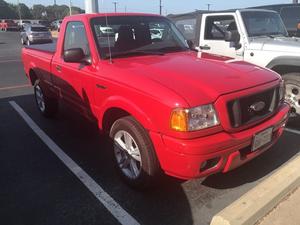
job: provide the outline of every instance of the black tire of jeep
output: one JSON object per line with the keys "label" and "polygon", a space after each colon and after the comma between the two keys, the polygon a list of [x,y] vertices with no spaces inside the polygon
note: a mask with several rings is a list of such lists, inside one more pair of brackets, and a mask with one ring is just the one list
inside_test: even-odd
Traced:
{"label": "black tire of jeep", "polygon": [[[146,189],[155,186],[158,182],[159,177],[160,179],[161,171],[160,166],[151,140],[147,132],[132,116],[127,116],[122,118],[115,121],[111,128],[109,135],[113,145],[114,157],[115,166],[120,177],[130,186],[136,189]],[[119,131],[123,132],[124,131],[129,133],[136,143],[138,147],[140,153],[141,159],[141,169],[139,175],[135,178],[131,178],[126,175],[122,170],[117,160],[115,152],[116,145],[114,141],[115,136]]]}
{"label": "black tire of jeep", "polygon": [[[285,74],[282,76],[285,82],[285,84],[286,86],[290,84],[299,87],[298,92],[299,97],[298,102],[298,106],[300,103],[300,73],[287,73],[289,74]],[[294,116],[291,116],[290,119],[291,122],[300,119],[300,115],[298,114],[294,114]],[[292,107],[291,112],[292,114],[294,110],[294,109]],[[286,99],[288,98],[287,95],[288,94],[286,90]]]}
{"label": "black tire of jeep", "polygon": [[[34,93],[35,99],[38,109],[43,116],[47,118],[51,118],[55,116],[58,110],[58,100],[55,98],[51,98],[46,95],[43,87],[42,86],[40,81],[38,80],[37,80],[34,85]],[[41,107],[39,104],[38,97],[38,93],[39,89],[42,94],[43,101],[44,103],[44,107]]]}

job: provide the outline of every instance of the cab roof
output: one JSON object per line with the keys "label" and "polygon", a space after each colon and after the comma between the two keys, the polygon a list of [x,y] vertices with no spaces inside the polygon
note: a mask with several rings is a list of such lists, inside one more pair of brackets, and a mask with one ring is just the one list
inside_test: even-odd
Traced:
{"label": "cab roof", "polygon": [[153,16],[162,17],[162,16],[155,14],[137,13],[93,13],[89,14],[80,14],[69,16],[66,17],[67,20],[74,20],[78,19],[83,20],[81,19],[86,19],[90,20],[90,19],[99,17],[103,17],[108,16],[106,17],[121,16]]}

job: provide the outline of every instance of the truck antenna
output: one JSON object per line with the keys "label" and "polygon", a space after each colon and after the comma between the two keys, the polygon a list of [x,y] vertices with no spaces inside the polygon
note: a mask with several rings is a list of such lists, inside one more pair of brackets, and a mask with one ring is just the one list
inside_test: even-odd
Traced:
{"label": "truck antenna", "polygon": [[[110,64],[113,64],[111,49],[110,41],[109,32],[107,32],[108,50],[109,48],[109,58]],[[107,27],[109,26],[107,13],[105,10],[105,14],[106,26]],[[104,9],[103,5],[104,7],[104,0],[102,0],[102,6]]]}

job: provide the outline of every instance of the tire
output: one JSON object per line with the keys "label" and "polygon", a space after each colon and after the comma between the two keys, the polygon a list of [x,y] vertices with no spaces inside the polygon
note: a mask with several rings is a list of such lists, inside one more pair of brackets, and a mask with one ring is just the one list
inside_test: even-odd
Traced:
{"label": "tire", "polygon": [[21,44],[24,45],[24,40],[25,39],[21,38]]}
{"label": "tire", "polygon": [[[130,186],[134,188],[141,189],[149,188],[154,185],[159,177],[160,173],[160,168],[159,163],[156,156],[154,148],[146,130],[131,116],[127,116],[117,120],[111,128],[109,137],[112,141],[113,145],[114,157],[115,165],[118,173],[125,182]],[[125,145],[125,139],[131,141],[126,141]],[[131,150],[129,152],[126,148]]]}
{"label": "tire", "polygon": [[34,88],[34,93],[35,99],[38,109],[43,116],[47,118],[50,118],[55,116],[58,110],[58,101],[57,99],[48,97],[45,93],[44,89],[41,84],[39,80],[38,79],[35,83]]}
{"label": "tire", "polygon": [[300,119],[300,73],[289,73],[282,76],[285,82],[285,86],[286,90],[285,98],[286,100],[291,106],[290,120],[296,120]]}
{"label": "tire", "polygon": [[29,46],[31,45],[31,43],[29,39],[26,40],[26,45]]}

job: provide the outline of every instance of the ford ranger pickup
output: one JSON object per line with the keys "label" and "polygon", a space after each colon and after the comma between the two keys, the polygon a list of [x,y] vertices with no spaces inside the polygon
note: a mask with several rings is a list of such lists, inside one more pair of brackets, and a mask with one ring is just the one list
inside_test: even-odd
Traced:
{"label": "ford ranger pickup", "polygon": [[126,182],[135,187],[146,187],[153,184],[162,171],[169,175],[185,179],[204,177],[220,172],[227,172],[251,160],[265,151],[275,144],[282,134],[289,115],[290,106],[284,102],[284,85],[280,76],[272,71],[240,61],[233,61],[229,58],[196,52],[189,48],[187,42],[174,24],[164,17],[148,14],[89,14],[66,17],[63,21],[57,43],[23,47],[22,56],[25,72],[34,88],[35,98],[39,111],[46,117],[54,116],[58,109],[59,104],[67,104],[86,117],[97,121],[100,130],[106,132],[112,141],[112,151],[117,171]]}

